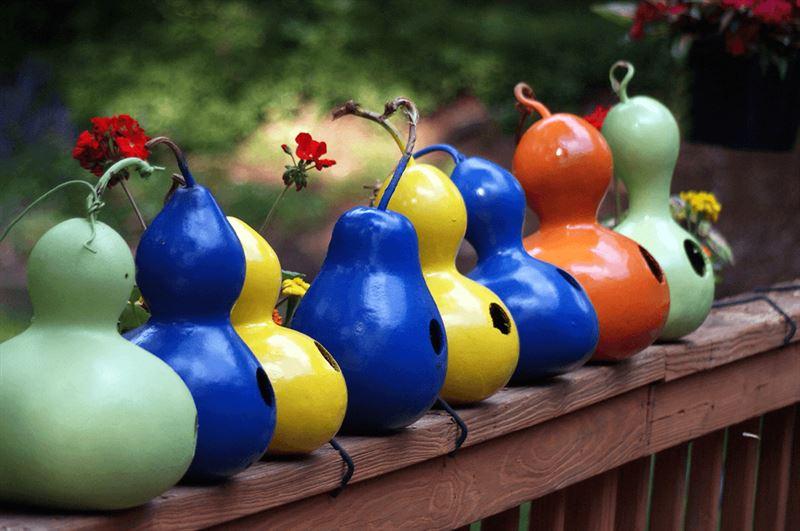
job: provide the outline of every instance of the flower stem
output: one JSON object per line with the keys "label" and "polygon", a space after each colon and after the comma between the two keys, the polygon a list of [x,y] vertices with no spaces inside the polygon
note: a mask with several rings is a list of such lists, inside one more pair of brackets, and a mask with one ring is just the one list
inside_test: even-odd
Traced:
{"label": "flower stem", "polygon": [[274,216],[277,207],[280,202],[288,191],[291,185],[291,183],[285,186],[276,199],[273,203],[266,217],[260,227],[258,231],[263,237],[265,235],[265,231],[270,222]]}
{"label": "flower stem", "polygon": [[125,182],[125,178],[121,178],[119,182],[129,201],[143,230],[147,230],[147,226],[142,214],[136,202],[128,188]]}

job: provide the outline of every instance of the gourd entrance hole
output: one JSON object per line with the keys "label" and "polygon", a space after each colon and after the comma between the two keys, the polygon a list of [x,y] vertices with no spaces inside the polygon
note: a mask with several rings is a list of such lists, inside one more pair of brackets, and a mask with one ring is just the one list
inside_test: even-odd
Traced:
{"label": "gourd entrance hole", "polygon": [[684,249],[691,265],[698,276],[704,276],[706,269],[706,263],[701,249],[695,242],[687,238],[684,242]]}
{"label": "gourd entrance hole", "polygon": [[318,342],[314,341],[315,346],[323,357],[336,372],[341,372],[340,368],[337,363],[333,357],[326,348]]}
{"label": "gourd entrance hole", "polygon": [[489,307],[489,312],[492,319],[493,326],[505,335],[509,334],[511,330],[511,321],[505,310],[497,303],[491,303]]}
{"label": "gourd entrance hole", "polygon": [[640,253],[644,259],[651,272],[658,282],[662,283],[664,279],[664,275],[663,271],[658,263],[652,255],[643,247],[639,246]]}
{"label": "gourd entrance hole", "polygon": [[266,373],[263,368],[259,367],[256,371],[256,379],[258,388],[264,401],[269,407],[273,407],[274,403],[274,392]]}
{"label": "gourd entrance hole", "polygon": [[557,268],[558,274],[562,276],[571,286],[581,293],[583,291],[582,287],[576,279],[571,275],[561,268]]}
{"label": "gourd entrance hole", "polygon": [[434,351],[437,355],[441,354],[444,346],[443,333],[442,326],[436,319],[432,319],[429,324],[429,331],[431,343]]}

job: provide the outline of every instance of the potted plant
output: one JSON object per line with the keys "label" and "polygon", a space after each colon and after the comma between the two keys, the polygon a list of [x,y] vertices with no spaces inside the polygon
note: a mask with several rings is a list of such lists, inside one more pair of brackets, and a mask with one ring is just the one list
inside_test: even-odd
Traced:
{"label": "potted plant", "polygon": [[685,59],[692,76],[691,99],[691,128],[688,140],[742,149],[789,151],[794,145],[800,121],[800,2],[796,0],[650,0],[635,2],[615,2],[594,7],[595,11],[611,19],[629,24],[628,36],[633,42],[651,35],[669,35],[673,57]]}

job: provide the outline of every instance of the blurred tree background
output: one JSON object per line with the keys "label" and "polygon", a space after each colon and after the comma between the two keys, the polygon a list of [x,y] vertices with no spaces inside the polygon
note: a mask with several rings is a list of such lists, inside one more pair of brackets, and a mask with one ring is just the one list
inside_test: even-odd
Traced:
{"label": "blurred tree background", "polygon": [[[611,103],[607,72],[612,62],[624,57],[638,65],[635,90],[662,98],[681,117],[686,103],[683,72],[670,58],[666,41],[629,42],[623,30],[592,13],[588,2],[557,0],[483,2],[447,0],[432,2],[375,2],[355,0],[273,1],[148,0],[137,2],[5,2],[0,35],[3,58],[0,79],[0,224],[4,224],[36,196],[63,180],[80,177],[95,179],[69,156],[75,140],[92,116],[126,113],[138,119],[150,135],[167,134],[185,148],[196,176],[214,191],[225,212],[257,225],[280,189],[285,154],[279,148],[304,130],[329,143],[329,154],[339,162],[330,172],[321,173],[309,189],[288,195],[269,234],[286,268],[315,273],[324,254],[331,225],[341,211],[368,199],[362,185],[384,178],[397,156],[389,140],[371,124],[355,124],[351,118],[331,126],[327,111],[349,97],[376,108],[395,95],[406,95],[417,101],[423,114],[422,138],[429,140],[463,140],[483,155],[508,165],[517,118],[511,89],[518,80],[527,80],[550,108],[586,114],[598,103]],[[81,213],[83,191],[68,191],[32,212],[0,247],[0,339],[21,327],[29,315],[24,286],[24,260],[35,240],[59,219]],[[117,228],[134,248],[141,231],[121,193],[115,187],[100,218]],[[129,184],[149,220],[157,213],[169,181],[163,173],[145,183],[135,176]],[[156,161],[172,168],[172,161],[159,151]]]}

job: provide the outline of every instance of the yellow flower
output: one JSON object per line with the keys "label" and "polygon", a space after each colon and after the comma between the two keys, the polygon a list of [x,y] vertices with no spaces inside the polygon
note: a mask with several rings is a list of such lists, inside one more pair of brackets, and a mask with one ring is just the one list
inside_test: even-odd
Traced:
{"label": "yellow flower", "polygon": [[721,206],[713,193],[702,191],[688,191],[680,193],[680,197],[690,208],[694,212],[705,217],[714,222],[718,220],[719,215],[721,211]]}
{"label": "yellow flower", "polygon": [[303,297],[311,285],[299,277],[296,277],[291,279],[287,279],[282,282],[282,295],[286,297],[292,296]]}

